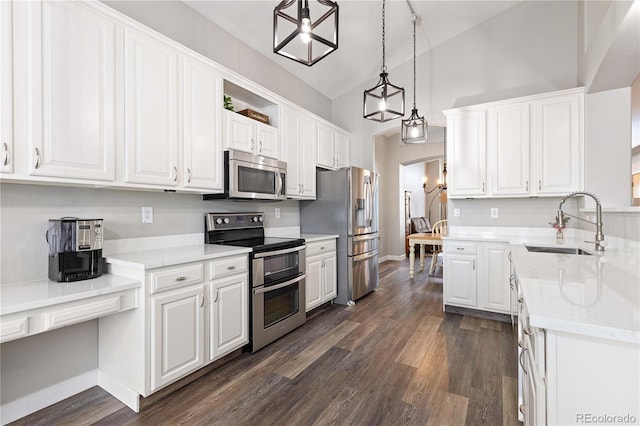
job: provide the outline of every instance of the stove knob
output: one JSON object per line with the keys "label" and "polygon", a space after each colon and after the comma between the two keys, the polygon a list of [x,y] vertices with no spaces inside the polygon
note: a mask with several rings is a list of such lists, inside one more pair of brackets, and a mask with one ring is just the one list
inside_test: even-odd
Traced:
{"label": "stove knob", "polygon": [[230,222],[229,218],[224,218],[224,223],[227,224]]}
{"label": "stove knob", "polygon": [[259,222],[263,222],[263,218],[261,215],[259,218]]}
{"label": "stove knob", "polygon": [[223,223],[223,220],[221,218],[217,218],[215,222],[219,225]]}
{"label": "stove knob", "polygon": [[259,220],[257,216],[256,216],[252,218],[253,223],[254,222],[258,222],[258,220]]}

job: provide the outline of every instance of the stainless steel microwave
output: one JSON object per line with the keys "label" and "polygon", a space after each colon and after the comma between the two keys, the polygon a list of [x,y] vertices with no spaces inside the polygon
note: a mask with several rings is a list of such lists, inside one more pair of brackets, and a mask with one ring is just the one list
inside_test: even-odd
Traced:
{"label": "stainless steel microwave", "polygon": [[224,192],[220,194],[207,194],[203,196],[204,200],[215,199],[260,200],[286,200],[286,162],[280,161],[235,150],[229,150],[224,152]]}

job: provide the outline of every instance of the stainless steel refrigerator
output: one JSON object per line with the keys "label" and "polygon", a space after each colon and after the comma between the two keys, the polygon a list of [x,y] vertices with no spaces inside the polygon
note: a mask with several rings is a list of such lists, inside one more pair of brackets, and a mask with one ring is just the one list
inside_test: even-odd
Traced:
{"label": "stainless steel refrigerator", "polygon": [[337,253],[338,294],[334,302],[345,305],[352,305],[354,301],[377,289],[379,280],[378,265],[378,181],[379,175],[371,171],[355,167],[351,167],[333,171],[317,169],[316,201],[300,201],[300,218],[301,232],[306,233],[338,234]]}

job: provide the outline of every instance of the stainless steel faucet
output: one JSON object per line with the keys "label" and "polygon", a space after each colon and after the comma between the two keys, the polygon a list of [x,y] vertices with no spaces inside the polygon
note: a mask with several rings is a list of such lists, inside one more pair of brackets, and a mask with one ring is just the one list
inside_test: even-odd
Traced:
{"label": "stainless steel faucet", "polygon": [[[559,205],[558,212],[558,220],[560,224],[562,224],[564,215],[592,224],[596,225],[595,241],[586,241],[584,242],[595,243],[595,251],[604,251],[606,244],[602,230],[602,212],[600,200],[595,194],[588,192],[578,191],[569,194],[563,198]],[[596,204],[596,222],[592,222],[570,214],[566,213],[562,211],[562,205],[569,198],[580,195],[585,195],[593,198]]]}

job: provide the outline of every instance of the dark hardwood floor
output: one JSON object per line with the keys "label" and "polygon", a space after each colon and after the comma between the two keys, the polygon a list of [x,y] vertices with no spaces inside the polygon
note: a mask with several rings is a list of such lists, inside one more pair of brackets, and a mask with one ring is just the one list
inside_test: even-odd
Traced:
{"label": "dark hardwood floor", "polygon": [[368,425],[517,425],[516,333],[511,324],[442,312],[442,278],[417,271],[414,280],[408,279],[408,261],[381,263],[379,290],[360,300],[352,307],[333,305],[312,318],[302,327],[254,354],[245,353],[184,387],[148,405],[138,415],[99,388],[95,387],[17,421],[17,425],[306,425],[345,424]]}

